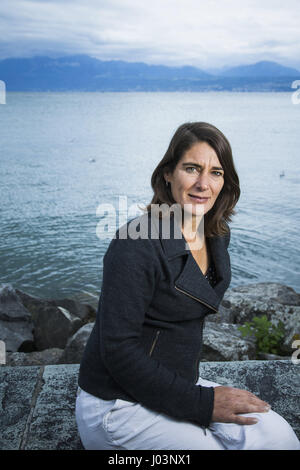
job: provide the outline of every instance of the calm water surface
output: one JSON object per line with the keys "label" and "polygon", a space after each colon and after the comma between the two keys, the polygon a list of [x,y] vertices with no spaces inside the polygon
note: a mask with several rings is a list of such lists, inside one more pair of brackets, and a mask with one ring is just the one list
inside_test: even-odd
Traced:
{"label": "calm water surface", "polygon": [[[144,205],[151,201],[152,192],[150,181],[152,172],[162,157],[175,130],[182,122],[195,120],[210,122],[220,128],[231,142],[235,163],[240,179],[242,194],[231,226],[232,234],[230,249],[232,268],[231,287],[258,282],[281,282],[299,291],[299,225],[300,220],[299,199],[300,136],[299,131],[300,105],[293,105],[290,93],[211,93],[7,93],[7,104],[0,106],[0,132],[1,146],[0,169],[1,205],[0,214],[1,242],[0,253],[1,265],[0,282],[8,283],[30,294],[42,297],[69,297],[97,304],[102,280],[102,259],[111,238],[99,239],[96,230],[101,218],[97,211],[99,204],[112,204],[116,211],[117,224],[119,196],[127,197],[127,205]],[[286,176],[279,177],[283,170]]]}

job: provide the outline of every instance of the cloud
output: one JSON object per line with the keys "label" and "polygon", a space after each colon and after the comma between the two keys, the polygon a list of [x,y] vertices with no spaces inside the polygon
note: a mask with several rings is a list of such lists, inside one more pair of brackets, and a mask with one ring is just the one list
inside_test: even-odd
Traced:
{"label": "cloud", "polygon": [[3,38],[0,48],[0,58],[13,57],[26,57],[37,55],[61,56],[72,54],[85,54],[105,60],[116,59],[131,61],[141,61],[152,64],[183,65],[189,64],[203,68],[218,67],[251,63],[260,60],[274,60],[289,66],[300,67],[300,33],[299,29],[300,3],[296,0],[289,0],[283,3],[277,0],[245,0],[241,3],[237,0],[152,0],[148,3],[137,0],[54,0],[50,1],[32,0],[2,0],[0,6],[0,26]]}

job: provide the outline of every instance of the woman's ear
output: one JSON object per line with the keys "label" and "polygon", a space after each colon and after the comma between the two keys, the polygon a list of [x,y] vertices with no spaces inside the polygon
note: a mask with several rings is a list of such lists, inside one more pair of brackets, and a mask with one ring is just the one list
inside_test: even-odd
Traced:
{"label": "woman's ear", "polygon": [[170,183],[169,182],[169,177],[170,173],[169,172],[165,172],[167,173],[164,173],[164,176],[163,174],[166,184]]}

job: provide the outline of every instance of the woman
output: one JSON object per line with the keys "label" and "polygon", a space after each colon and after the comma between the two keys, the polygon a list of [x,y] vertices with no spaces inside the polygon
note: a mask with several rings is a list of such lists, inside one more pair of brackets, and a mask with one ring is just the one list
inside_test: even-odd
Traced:
{"label": "woman", "polygon": [[[227,250],[230,238],[229,221],[240,195],[239,182],[234,166],[230,144],[224,135],[214,126],[202,122],[184,124],[178,128],[164,157],[152,175],[153,198],[145,215],[135,219],[118,230],[104,257],[102,288],[95,325],[86,346],[80,367],[78,395],[76,402],[76,418],[82,442],[86,449],[189,449],[299,449],[299,441],[287,422],[270,409],[269,405],[248,391],[222,386],[200,378],[198,373],[201,354],[202,334],[205,316],[216,313],[231,279],[230,261]],[[161,207],[171,209],[160,212],[156,209]]]}

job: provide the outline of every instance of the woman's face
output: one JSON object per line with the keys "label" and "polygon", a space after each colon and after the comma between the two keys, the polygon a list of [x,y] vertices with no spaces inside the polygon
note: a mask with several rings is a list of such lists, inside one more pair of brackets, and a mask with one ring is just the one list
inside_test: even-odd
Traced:
{"label": "woman's face", "polygon": [[196,210],[198,205],[202,205],[202,209],[201,213],[206,214],[213,206],[224,184],[224,172],[217,155],[215,151],[210,145],[205,142],[198,142],[191,147],[183,156],[172,173],[165,173],[165,180],[171,183],[171,189],[174,200],[183,207],[186,203],[192,207],[185,206],[185,210],[193,215],[200,214]]}

